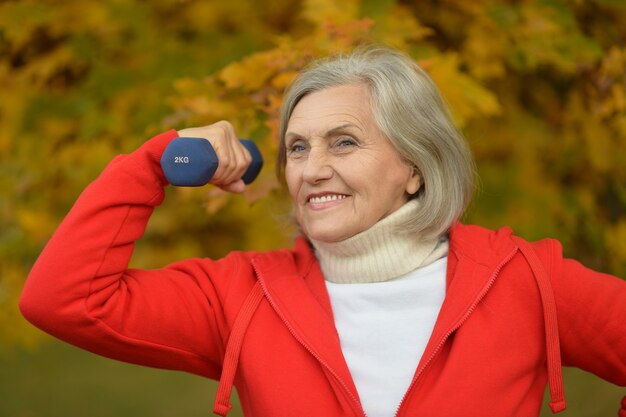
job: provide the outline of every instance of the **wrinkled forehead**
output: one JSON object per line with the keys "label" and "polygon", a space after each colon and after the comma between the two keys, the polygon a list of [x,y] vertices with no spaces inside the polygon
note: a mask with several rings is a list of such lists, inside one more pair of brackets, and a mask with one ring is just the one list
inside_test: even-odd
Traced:
{"label": "wrinkled forehead", "polygon": [[331,87],[310,93],[301,98],[294,108],[287,123],[287,132],[295,132],[301,134],[308,132],[312,134],[319,130],[325,130],[338,125],[349,124],[367,128],[374,122],[370,103],[371,99],[369,89],[361,84],[350,84]]}

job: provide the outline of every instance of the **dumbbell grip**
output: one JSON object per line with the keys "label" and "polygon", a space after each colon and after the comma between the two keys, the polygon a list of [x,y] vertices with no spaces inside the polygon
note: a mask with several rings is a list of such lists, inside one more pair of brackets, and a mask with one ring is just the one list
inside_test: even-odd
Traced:
{"label": "dumbbell grip", "polygon": [[[170,142],[166,148],[161,158],[161,167],[169,183],[176,186],[203,186],[210,182],[219,165],[218,157],[209,141],[203,138],[179,137]],[[252,162],[242,177],[245,184],[249,184],[258,176],[263,164],[263,159],[258,148],[254,142],[246,139],[239,139],[251,156]]]}

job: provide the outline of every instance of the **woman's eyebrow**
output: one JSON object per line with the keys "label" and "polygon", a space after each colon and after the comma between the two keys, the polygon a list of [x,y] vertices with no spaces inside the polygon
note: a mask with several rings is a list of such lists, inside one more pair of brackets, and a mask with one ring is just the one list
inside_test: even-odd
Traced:
{"label": "woman's eyebrow", "polygon": [[357,125],[351,123],[347,123],[333,128],[327,131],[324,136],[327,137],[331,137],[344,132],[348,130],[355,129],[359,130],[359,131],[363,132],[363,129]]}
{"label": "woman's eyebrow", "polygon": [[285,144],[288,145],[297,141],[302,140],[307,140],[304,136],[294,132],[287,132],[285,135]]}
{"label": "woman's eyebrow", "polygon": [[[339,126],[330,129],[324,133],[323,137],[326,138],[332,137],[350,130],[355,129],[363,133],[363,129],[357,125],[352,123],[346,123]],[[289,131],[285,133],[285,140],[306,140],[306,137],[296,132]]]}

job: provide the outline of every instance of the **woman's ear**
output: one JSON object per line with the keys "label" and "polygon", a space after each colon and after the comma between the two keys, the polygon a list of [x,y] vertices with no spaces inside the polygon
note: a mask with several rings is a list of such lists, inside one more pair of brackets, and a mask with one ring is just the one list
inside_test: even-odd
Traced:
{"label": "woman's ear", "polygon": [[406,191],[410,196],[418,192],[422,185],[422,177],[417,167],[412,165],[411,171],[411,175],[406,185]]}

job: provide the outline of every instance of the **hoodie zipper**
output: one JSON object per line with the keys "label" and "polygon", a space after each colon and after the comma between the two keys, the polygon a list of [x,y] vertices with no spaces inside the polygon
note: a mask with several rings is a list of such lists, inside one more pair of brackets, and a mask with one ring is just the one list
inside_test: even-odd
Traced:
{"label": "hoodie zipper", "polygon": [[473,312],[488,292],[493,285],[502,268],[512,259],[518,250],[517,245],[503,260],[496,268],[489,280],[479,295],[457,324],[446,333],[431,355],[421,368],[418,370],[409,387],[405,393],[395,412],[394,417],[398,417],[399,413],[409,394],[412,390],[421,376],[440,351],[450,335],[460,328]]}
{"label": "hoodie zipper", "polygon": [[352,402],[354,403],[360,412],[360,416],[367,417],[358,399],[352,394],[344,380],[340,378],[332,368],[302,339],[291,325],[286,319],[270,295],[261,274],[257,268],[256,264],[253,259],[252,262],[253,268],[261,284],[265,296],[270,304],[276,312],[294,338],[314,357],[316,358],[318,362],[328,370],[338,382]]}

